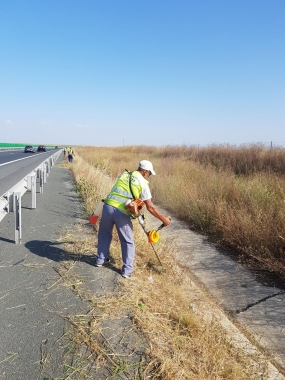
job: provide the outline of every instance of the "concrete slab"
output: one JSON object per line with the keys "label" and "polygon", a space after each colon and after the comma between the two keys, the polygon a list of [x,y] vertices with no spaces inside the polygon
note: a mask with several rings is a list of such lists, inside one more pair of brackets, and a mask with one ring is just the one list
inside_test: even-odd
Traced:
{"label": "concrete slab", "polygon": [[261,346],[269,348],[269,355],[271,351],[274,359],[284,368],[285,358],[285,294],[281,294],[249,308],[245,311],[238,314],[237,317],[238,322],[242,324],[252,334],[255,339]]}
{"label": "concrete slab", "polygon": [[[215,247],[206,237],[190,230],[186,224],[172,217],[172,223],[166,229],[161,231],[161,235],[165,234],[172,243],[175,248],[175,254],[180,265],[189,270],[197,281],[205,287],[209,293],[213,295],[223,308],[233,316],[238,323],[240,323],[265,350],[269,357],[273,358],[285,372],[285,294],[284,290],[273,286],[266,286],[260,283],[257,278],[249,270]],[[160,208],[161,212],[168,214],[166,210]]]}

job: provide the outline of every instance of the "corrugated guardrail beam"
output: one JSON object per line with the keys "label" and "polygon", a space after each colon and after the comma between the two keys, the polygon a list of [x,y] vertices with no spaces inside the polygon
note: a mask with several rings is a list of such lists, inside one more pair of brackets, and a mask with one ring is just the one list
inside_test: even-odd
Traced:
{"label": "corrugated guardrail beam", "polygon": [[8,199],[9,195],[3,195],[0,199],[0,222],[6,216],[9,211],[9,203]]}
{"label": "corrugated guardrail beam", "polygon": [[43,193],[43,186],[46,181],[51,169],[58,158],[62,151],[60,150],[45,160],[31,172],[20,181],[7,192],[3,194],[0,198],[0,223],[9,212],[14,211],[15,219],[15,243],[20,245],[22,236],[21,209],[21,198],[26,191],[30,190],[32,194],[32,209],[36,208],[36,178],[39,178],[40,193]]}
{"label": "corrugated guardrail beam", "polygon": [[13,150],[22,150],[25,148],[23,147],[7,147],[5,148],[0,148],[0,151]]}

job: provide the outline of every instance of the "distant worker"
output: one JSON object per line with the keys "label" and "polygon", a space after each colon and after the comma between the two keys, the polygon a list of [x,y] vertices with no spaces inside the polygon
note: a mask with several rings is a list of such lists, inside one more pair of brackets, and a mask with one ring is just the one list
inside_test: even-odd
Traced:
{"label": "distant worker", "polygon": [[65,157],[67,152],[67,148],[64,148],[63,153],[64,153],[64,157]]}
{"label": "distant worker", "polygon": [[112,239],[112,231],[115,224],[121,244],[122,258],[123,262],[122,271],[122,277],[129,278],[134,270],[135,247],[133,235],[132,214],[127,210],[126,206],[131,199],[139,199],[144,202],[147,210],[158,219],[162,221],[165,226],[170,225],[170,217],[160,213],[153,203],[148,180],[151,174],[155,175],[152,163],[146,160],[140,162],[137,170],[131,173],[127,171],[123,172],[118,178],[111,191],[104,201],[103,211],[98,233],[98,251],[95,266],[100,267],[105,263],[109,263],[109,250]]}
{"label": "distant worker", "polygon": [[68,162],[71,164],[73,162],[73,158],[75,155],[75,154],[71,147],[70,147],[68,151]]}

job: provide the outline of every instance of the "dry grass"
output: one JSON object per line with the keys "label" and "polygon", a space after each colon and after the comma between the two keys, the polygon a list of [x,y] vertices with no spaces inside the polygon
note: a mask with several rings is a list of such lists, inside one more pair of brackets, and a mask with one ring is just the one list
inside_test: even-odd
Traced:
{"label": "dry grass", "polygon": [[[119,292],[106,298],[95,298],[89,294],[79,294],[92,302],[93,308],[87,319],[91,324],[75,318],[72,322],[78,334],[78,338],[86,344],[92,353],[104,363],[108,363],[114,374],[120,366],[120,361],[110,359],[110,353],[93,341],[102,333],[101,324],[103,320],[114,318],[114,315],[125,315],[131,312],[134,321],[147,338],[151,347],[147,355],[147,361],[137,374],[138,379],[206,379],[251,379],[266,378],[266,363],[263,357],[249,355],[244,351],[231,344],[231,340],[221,328],[218,321],[203,319],[193,305],[202,303],[209,308],[218,308],[205,294],[196,293],[189,278],[176,266],[173,255],[174,247],[166,246],[160,241],[156,248],[166,269],[166,274],[158,274],[153,268],[152,263],[156,261],[150,245],[146,244],[146,238],[138,224],[134,222],[136,245],[135,278],[123,283]],[[223,186],[231,187],[229,175],[224,175],[222,184],[212,168],[205,168],[206,172],[202,174],[200,165],[187,159],[184,146],[182,159],[177,159],[177,151],[171,152],[163,158],[164,150],[144,147],[115,148],[86,148],[78,149],[76,159],[72,165],[72,169],[78,188],[86,203],[86,209],[89,214],[95,203],[109,192],[117,175],[126,168],[131,170],[136,168],[141,159],[151,159],[158,174],[157,178],[151,178],[155,196],[182,218],[191,224],[193,212],[196,212],[200,227],[211,226],[216,206],[230,201],[219,193]],[[94,242],[68,237],[77,242],[68,247],[69,251],[79,255],[94,251],[90,247]],[[110,254],[119,269],[121,265],[119,242],[115,232]],[[210,184],[219,198],[213,206],[214,194],[206,196],[204,187]],[[199,199],[198,206],[194,203]],[[221,207],[220,215],[224,214]],[[205,212],[206,203],[208,207]]]}
{"label": "dry grass", "polygon": [[263,267],[284,277],[285,261],[285,204],[284,173],[285,153],[283,149],[266,149],[261,145],[245,147],[214,146],[202,149],[188,147],[123,147],[119,148],[85,147],[78,150],[82,158],[100,171],[114,178],[126,168],[131,170],[136,168],[141,159],[150,159],[153,163],[158,175],[151,178],[151,186],[154,202],[170,210],[172,214],[188,223],[190,227],[212,236],[219,244],[231,247],[249,257],[254,257]]}
{"label": "dry grass", "polygon": [[[257,354],[249,356],[246,352],[231,343],[231,338],[220,328],[219,321],[212,318],[208,320],[196,311],[196,307],[218,310],[217,305],[206,295],[196,291],[191,285],[191,281],[173,262],[173,247],[167,247],[161,243],[157,248],[161,257],[163,251],[163,263],[166,269],[166,274],[157,274],[148,263],[155,261],[150,246],[145,244],[145,236],[136,224],[135,226],[136,241],[137,245],[135,278],[122,282],[118,292],[104,297],[95,297],[91,294],[86,293],[77,285],[79,281],[69,273],[69,266],[63,267],[59,274],[64,278],[66,285],[73,287],[80,297],[90,301],[92,308],[86,316],[82,315],[66,317],[74,328],[74,336],[70,337],[77,345],[81,342],[88,346],[90,356],[96,359],[96,366],[108,366],[113,374],[110,378],[118,378],[114,375],[128,373],[128,362],[122,362],[120,355],[104,335],[102,325],[105,321],[131,314],[134,322],[147,338],[150,346],[146,353],[147,358],[144,364],[136,363],[139,370],[133,379],[163,379],[167,380],[202,379],[225,379],[230,380],[245,379],[249,380],[260,378],[260,373],[266,380],[266,360]],[[67,241],[67,250],[78,256],[92,252],[92,242],[69,235]],[[121,267],[120,251],[118,239],[115,233],[111,251],[111,256],[117,267]],[[73,369],[68,368],[67,374],[75,373],[84,374],[88,359],[77,362]]]}

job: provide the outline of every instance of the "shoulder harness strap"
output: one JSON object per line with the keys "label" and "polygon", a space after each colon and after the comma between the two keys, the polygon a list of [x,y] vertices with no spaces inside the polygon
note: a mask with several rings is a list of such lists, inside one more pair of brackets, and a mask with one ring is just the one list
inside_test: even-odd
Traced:
{"label": "shoulder harness strap", "polygon": [[133,197],[133,199],[136,199],[133,192],[132,187],[131,181],[132,179],[132,173],[134,172],[130,172],[126,169],[124,169],[128,172],[129,176],[129,186],[131,193]]}

